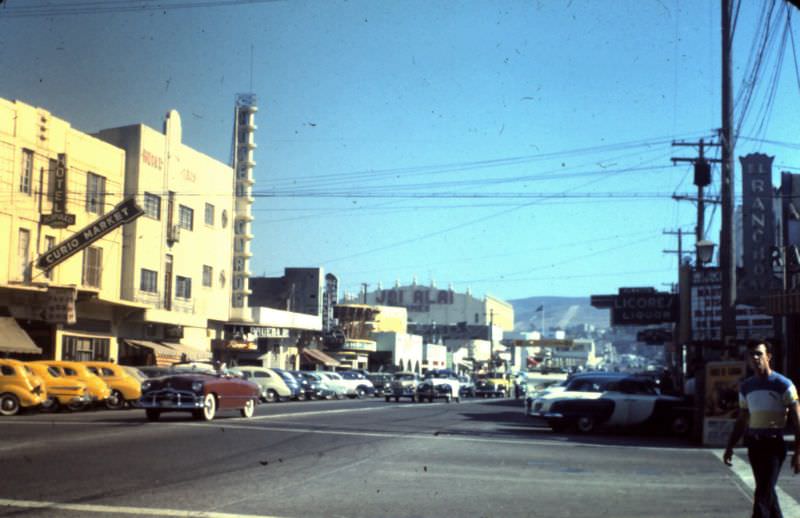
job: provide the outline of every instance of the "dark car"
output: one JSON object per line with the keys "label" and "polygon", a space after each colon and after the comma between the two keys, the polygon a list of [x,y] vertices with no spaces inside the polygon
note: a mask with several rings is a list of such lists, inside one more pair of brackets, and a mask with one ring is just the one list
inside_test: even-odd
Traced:
{"label": "dark car", "polygon": [[290,371],[294,376],[300,380],[306,394],[306,399],[330,399],[335,397],[335,392],[327,388],[320,377],[312,372],[298,371]]}
{"label": "dark car", "polygon": [[542,392],[529,402],[526,411],[533,419],[542,420],[556,432],[575,427],[579,432],[588,433],[600,427],[647,427],[652,429],[668,431],[674,434],[687,434],[691,425],[692,410],[684,398],[661,394],[653,380],[646,377],[625,374],[579,375],[569,380],[562,390]]}
{"label": "dark car", "polygon": [[255,384],[231,374],[224,370],[216,370],[209,368],[197,368],[193,369],[176,369],[167,375],[146,380],[142,384],[142,394],[138,405],[145,410],[148,420],[157,421],[163,412],[191,412],[195,419],[211,421],[220,410],[240,410],[242,417],[252,417],[255,406],[259,400],[259,387]]}
{"label": "dark car", "polygon": [[277,368],[272,368],[273,371],[277,373],[281,377],[292,392],[291,398],[298,401],[304,401],[306,398],[306,392],[301,380],[289,371]]}
{"label": "dark car", "polygon": [[367,374],[367,377],[372,383],[375,389],[374,395],[381,398],[391,391],[391,384],[393,377],[392,373],[379,372]]}

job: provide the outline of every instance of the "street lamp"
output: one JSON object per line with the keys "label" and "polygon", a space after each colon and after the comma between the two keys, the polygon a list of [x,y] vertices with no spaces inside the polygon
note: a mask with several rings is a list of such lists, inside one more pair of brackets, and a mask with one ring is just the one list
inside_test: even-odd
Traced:
{"label": "street lamp", "polygon": [[704,265],[708,263],[712,260],[715,246],[714,242],[707,240],[700,240],[695,243],[696,248],[697,258],[699,265]]}

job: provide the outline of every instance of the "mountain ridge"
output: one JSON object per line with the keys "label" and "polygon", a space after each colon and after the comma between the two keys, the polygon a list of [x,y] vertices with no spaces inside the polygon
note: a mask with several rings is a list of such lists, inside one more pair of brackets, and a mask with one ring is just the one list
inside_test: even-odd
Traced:
{"label": "mountain ridge", "polygon": [[590,297],[531,296],[527,298],[508,300],[514,309],[515,319],[515,331],[523,331],[542,330],[542,317],[544,317],[544,329],[559,328],[564,328],[582,324],[587,324],[599,329],[610,327],[610,311],[606,309],[598,309],[591,306]]}

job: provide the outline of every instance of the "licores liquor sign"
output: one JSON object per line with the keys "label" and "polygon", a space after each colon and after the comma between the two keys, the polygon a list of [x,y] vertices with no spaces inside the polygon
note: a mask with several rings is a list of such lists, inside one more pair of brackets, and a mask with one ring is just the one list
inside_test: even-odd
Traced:
{"label": "licores liquor sign", "polygon": [[55,246],[39,257],[36,264],[39,269],[48,270],[80,251],[122,225],[133,221],[145,212],[135,203],[135,199],[131,197],[116,205],[112,210]]}

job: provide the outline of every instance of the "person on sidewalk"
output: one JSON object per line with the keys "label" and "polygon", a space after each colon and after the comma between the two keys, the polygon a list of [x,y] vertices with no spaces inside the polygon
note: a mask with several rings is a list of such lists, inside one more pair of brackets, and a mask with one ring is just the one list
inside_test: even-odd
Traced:
{"label": "person on sidewalk", "polygon": [[743,435],[755,481],[755,491],[752,518],[783,518],[775,489],[782,465],[787,454],[783,436],[788,414],[795,431],[794,453],[791,462],[794,473],[800,472],[800,408],[797,391],[792,381],[771,369],[772,345],[764,340],[749,342],[747,357],[755,374],[741,382],[739,392],[739,413],[723,456],[726,465],[732,466],[733,450]]}

